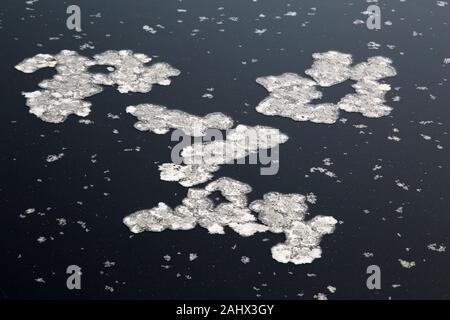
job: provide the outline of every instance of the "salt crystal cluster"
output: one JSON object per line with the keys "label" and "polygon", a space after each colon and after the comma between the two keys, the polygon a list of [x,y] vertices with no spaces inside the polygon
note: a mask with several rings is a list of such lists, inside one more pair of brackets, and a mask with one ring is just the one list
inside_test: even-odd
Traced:
{"label": "salt crystal cluster", "polygon": [[219,170],[220,165],[229,164],[235,161],[242,161],[248,156],[256,156],[257,151],[272,149],[287,141],[288,137],[277,129],[261,126],[252,127],[244,125],[239,125],[228,131],[225,140],[216,140],[211,142],[195,143],[182,149],[181,154],[184,165],[179,165],[171,163],[166,163],[160,166],[161,176],[161,180],[172,181],[178,181],[182,185],[188,187],[193,186],[208,181],[213,177],[212,173]]}
{"label": "salt crystal cluster", "polygon": [[335,51],[331,51],[323,53],[314,53],[313,56],[314,61],[312,67],[304,72],[314,79],[319,86],[328,87],[341,83],[349,79],[351,75],[352,56],[350,54],[346,54]]}
{"label": "salt crystal cluster", "polygon": [[208,129],[214,129],[225,130],[231,128],[233,125],[233,120],[229,117],[219,112],[209,114],[203,117],[195,116],[179,110],[170,110],[163,106],[151,104],[141,104],[137,106],[128,106],[126,109],[127,112],[138,118],[139,121],[133,126],[140,131],[149,131],[158,134],[165,134],[171,129],[177,129],[181,130],[187,135],[195,137],[205,136]]}
{"label": "salt crystal cluster", "polygon": [[185,163],[190,164],[195,164],[204,163],[212,165],[216,165],[229,163],[235,160],[244,158],[249,155],[256,152],[261,149],[272,149],[280,144],[284,143],[288,140],[288,136],[282,133],[278,129],[262,126],[256,126],[252,127],[244,125],[239,125],[227,132],[226,140],[218,140],[199,144],[195,143],[184,148],[181,153]]}
{"label": "salt crystal cluster", "polygon": [[337,220],[330,216],[317,216],[310,220],[305,222],[304,218],[308,208],[306,203],[307,199],[305,196],[298,194],[283,194],[276,192],[271,192],[264,195],[262,200],[258,200],[251,203],[249,208],[259,214],[258,219],[265,225],[269,227],[269,231],[276,233],[284,233],[286,237],[286,242],[275,245],[272,249],[272,255],[274,259],[280,262],[285,263],[291,262],[295,264],[301,264],[310,263],[315,259],[321,257],[320,241],[323,235],[333,233]]}
{"label": "salt crystal cluster", "polygon": [[168,181],[176,181],[180,183],[183,187],[189,187],[197,185],[208,181],[213,178],[213,173],[219,170],[221,168],[216,165],[196,164],[186,165],[181,165],[173,163],[165,163],[159,166],[161,180]]}
{"label": "salt crystal cluster", "polygon": [[183,148],[180,155],[184,164],[170,163],[165,163],[159,166],[161,180],[169,181],[177,181],[186,188],[209,181],[213,178],[213,173],[219,170],[220,165],[227,164],[244,159],[248,156],[254,156],[259,150],[272,149],[287,141],[288,136],[271,127],[238,125],[234,128],[230,129],[233,125],[233,119],[221,113],[211,113],[203,117],[199,117],[179,110],[171,110],[163,106],[148,104],[142,104],[135,106],[128,106],[126,110],[138,119],[134,126],[138,130],[151,132],[162,135],[172,129],[179,129],[185,134],[192,137],[204,137],[209,129],[227,130],[225,139],[197,142]]}
{"label": "salt crystal cluster", "polygon": [[[160,232],[164,230],[188,230],[201,226],[213,234],[224,234],[227,226],[245,238],[260,232],[285,233],[286,241],[272,247],[272,257],[279,262],[299,264],[309,263],[321,256],[320,242],[323,235],[332,233],[337,222],[332,216],[318,216],[308,221],[304,220],[308,207],[306,203],[308,198],[302,195],[271,192],[264,195],[262,199],[248,204],[247,195],[252,190],[249,185],[229,178],[220,178],[201,188],[190,188],[179,206],[172,208],[161,202],[157,207],[136,212],[124,218],[123,222],[135,233],[146,231]],[[149,92],[154,84],[169,85],[171,77],[180,75],[180,71],[165,63],[145,65],[152,60],[148,56],[127,50],[107,51],[90,58],[84,57],[73,51],[64,50],[55,55],[39,54],[20,63],[15,68],[25,73],[31,73],[43,68],[56,68],[57,74],[52,78],[38,83],[41,90],[23,93],[32,113],[47,122],[60,123],[72,114],[84,117],[89,114],[91,103],[83,100],[102,91],[102,86],[116,86],[119,92]],[[138,130],[164,134],[173,129],[182,131],[185,135],[196,138],[207,136],[208,130],[227,130],[226,139],[204,140],[184,147],[181,151],[182,164],[166,163],[159,166],[162,180],[175,181],[188,188],[209,181],[222,165],[254,156],[258,151],[272,149],[287,141],[288,137],[277,129],[261,126],[236,125],[233,129],[233,119],[221,113],[211,113],[201,117],[153,104],[142,104],[127,107],[126,111],[138,119],[134,126]],[[345,59],[338,53],[315,54],[316,61],[312,69],[307,72],[315,81],[290,73],[277,77],[260,78],[256,80],[271,92],[270,96],[258,106],[258,111],[272,115],[282,115],[298,121],[309,121],[331,123],[337,119],[339,107],[329,104],[313,106],[308,103],[312,100],[321,98],[322,94],[316,88],[317,84],[327,86],[351,78],[358,81],[357,95],[382,97],[387,88],[372,85],[387,73],[377,69],[381,64],[388,65],[390,61],[377,59],[369,60],[367,65],[351,68],[351,56],[346,55]],[[366,107],[348,95],[342,108],[370,114]],[[209,198],[216,192],[220,192],[226,201],[216,204]],[[89,68],[98,65],[107,66],[108,73],[93,73]],[[377,71],[369,77],[364,74],[372,69]]]}
{"label": "salt crystal cluster", "polygon": [[[365,62],[352,66],[353,60],[351,55],[333,51],[313,54],[314,62],[311,68],[305,71],[313,80],[289,72],[278,76],[270,76],[257,78],[256,82],[265,87],[271,95],[260,102],[256,109],[260,113],[271,116],[280,116],[290,118],[296,121],[309,121],[317,123],[334,124],[339,117],[339,110],[350,112],[360,112],[364,117],[376,118],[388,115],[393,108],[385,105],[385,94],[392,88],[387,84],[378,82],[383,78],[395,76],[396,72],[391,60],[382,56],[371,57]],[[346,95],[336,104],[327,103],[317,104],[312,104],[313,100],[322,98],[322,94],[316,87],[329,87],[346,81],[352,80],[357,82],[352,85],[356,93]]]}
{"label": "salt crystal cluster", "polygon": [[[240,234],[248,236],[260,231],[267,231],[266,227],[255,224],[256,218],[247,207],[247,201],[246,194],[251,191],[251,187],[244,183],[228,178],[221,178],[210,183],[203,189],[196,189],[192,188],[188,190],[187,198],[183,199],[182,204],[173,209],[163,203],[159,203],[157,207],[152,209],[139,211],[124,218],[124,223],[129,227],[132,232],[137,233],[144,231],[162,231],[166,229],[177,230],[189,230],[199,225],[214,234],[225,234],[224,226],[228,226]],[[218,190],[228,202],[216,205],[207,196]]]}
{"label": "salt crystal cluster", "polygon": [[[308,209],[305,196],[298,194],[284,194],[273,192],[265,194],[262,200],[253,201],[249,206],[247,202],[247,195],[252,190],[250,186],[230,178],[219,178],[202,189],[190,188],[182,204],[172,209],[164,203],[159,203],[157,207],[151,209],[138,211],[124,218],[123,222],[135,233],[146,231],[160,232],[167,229],[174,230],[189,230],[194,228],[198,225],[206,229],[212,234],[225,234],[225,227],[229,227],[242,236],[251,236],[259,232],[285,233],[286,242],[275,245],[272,249],[272,255],[275,260],[283,263],[306,264],[321,256],[320,242],[323,235],[333,233],[337,221],[331,216],[318,216],[308,221],[303,221]],[[208,196],[218,190],[227,201],[215,205]],[[258,213],[258,219],[252,212]]]}
{"label": "salt crystal cluster", "polygon": [[324,104],[314,105],[310,104],[311,101],[322,97],[322,93],[316,89],[316,82],[293,73],[286,73],[279,76],[271,76],[259,78],[255,81],[265,87],[271,94],[259,104],[255,109],[259,112],[271,116],[280,116],[290,118],[296,121],[309,121],[317,123],[334,123],[338,117],[338,107],[332,104]]}
{"label": "salt crystal cluster", "polygon": [[[95,55],[93,59],[81,56],[75,51],[64,50],[55,55],[45,54],[38,54],[21,62],[14,68],[25,73],[32,73],[43,68],[56,68],[57,74],[51,79],[44,80],[38,84],[41,90],[23,93],[27,100],[30,111],[42,120],[53,123],[62,123],[69,115],[73,114],[83,117],[87,116],[90,112],[91,103],[83,100],[86,98],[99,93],[103,90],[101,85],[116,86],[118,91],[122,93],[133,92],[150,92],[153,84],[170,85],[170,77],[179,75],[180,71],[165,63],[157,63],[149,66],[145,65],[152,59],[144,54],[134,53],[130,50],[110,51]],[[91,73],[88,68],[97,65],[106,65],[109,73]]]}

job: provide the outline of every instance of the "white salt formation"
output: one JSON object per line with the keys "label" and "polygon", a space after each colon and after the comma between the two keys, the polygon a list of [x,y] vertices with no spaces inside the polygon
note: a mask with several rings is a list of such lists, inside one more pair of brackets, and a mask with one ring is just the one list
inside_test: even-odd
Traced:
{"label": "white salt formation", "polygon": [[208,181],[213,178],[212,172],[213,173],[219,170],[219,166],[213,165],[180,165],[172,163],[165,163],[159,166],[161,180],[168,181],[178,181],[181,185],[185,187],[189,187],[203,183]]}
{"label": "white salt formation", "polygon": [[227,132],[226,140],[218,140],[201,144],[196,143],[183,149],[181,153],[185,163],[190,164],[202,164],[217,165],[230,163],[235,160],[241,159],[262,149],[271,149],[289,140],[287,135],[280,133],[280,131],[271,127],[259,126],[252,127],[244,125],[239,125]]}
{"label": "white salt formation", "polygon": [[322,93],[316,89],[316,83],[309,79],[304,78],[294,73],[286,73],[279,76],[271,76],[259,78],[255,81],[265,87],[271,94],[256,107],[257,111],[266,115],[273,116],[277,115],[280,116],[290,118],[296,121],[310,121],[318,123],[334,123],[338,117],[338,107],[332,104],[310,105],[311,101],[322,97]]}
{"label": "white salt formation", "polygon": [[[257,153],[261,150],[266,150],[275,148],[289,139],[277,129],[261,126],[250,127],[243,125],[239,125],[235,128],[227,131],[226,140],[216,140],[211,142],[195,143],[182,149],[181,154],[185,166],[167,163],[163,164],[159,168],[161,172],[161,179],[167,181],[178,181],[182,185],[188,187],[193,186],[208,181],[213,177],[212,173],[219,171],[219,165],[230,164],[236,161],[243,161],[247,156],[252,157],[257,157]],[[249,159],[250,163],[256,163],[256,159],[253,161]]]}
{"label": "white salt formation", "polygon": [[180,129],[187,135],[195,137],[204,136],[208,129],[214,129],[225,130],[231,128],[233,125],[233,120],[229,117],[219,112],[215,113],[211,113],[203,117],[195,116],[179,110],[170,110],[163,106],[151,104],[143,104],[136,106],[130,106],[126,108],[127,112],[138,118],[139,121],[133,126],[140,131],[149,131],[158,134],[165,134],[171,129]]}
{"label": "white salt formation", "polygon": [[[257,77],[256,82],[264,86],[270,95],[258,104],[255,110],[266,115],[287,117],[297,121],[307,121],[330,124],[335,123],[339,116],[339,109],[349,112],[358,112],[367,117],[376,118],[388,115],[393,108],[385,105],[385,94],[392,88],[387,84],[378,82],[383,78],[395,76],[396,72],[390,59],[378,56],[370,58],[365,62],[352,66],[352,55],[331,51],[323,53],[315,53],[313,57],[315,61],[310,69],[304,72],[314,80],[305,78],[293,73],[287,73],[277,76]],[[347,81],[352,80],[357,82],[353,86],[357,93],[345,95],[337,104],[324,103],[314,105],[310,103],[314,100],[322,98],[322,93],[317,90],[317,86],[328,87]]]}
{"label": "white salt formation", "polygon": [[[261,232],[285,233],[286,242],[277,245],[272,248],[272,255],[275,260],[285,263],[303,264],[310,263],[315,259],[321,257],[320,239],[323,235],[332,233],[337,222],[333,217],[325,216],[318,216],[305,222],[304,217],[308,209],[305,196],[297,194],[283,194],[272,192],[264,195],[263,200],[257,200],[247,206],[247,194],[251,192],[251,187],[244,183],[228,178],[221,178],[210,183],[203,189],[189,189],[187,197],[183,199],[182,204],[173,209],[163,203],[159,203],[157,207],[151,209],[138,211],[124,218],[123,222],[135,233],[146,231],[160,232],[167,229],[174,230],[189,230],[194,228],[198,225],[206,229],[212,234],[224,234],[226,225],[242,236],[246,237]],[[207,197],[218,190],[227,201],[216,205]],[[257,219],[252,211],[259,213]]]}
{"label": "white salt formation", "polygon": [[203,117],[195,116],[179,110],[170,110],[163,106],[150,104],[142,104],[140,105],[127,107],[126,111],[134,116],[139,120],[134,125],[136,129],[161,134],[167,133],[171,129],[180,129],[185,134],[192,137],[202,137],[206,135],[208,129],[227,130],[225,139],[220,139],[209,142],[196,142],[189,146],[184,147],[181,152],[182,164],[170,163],[165,163],[159,166],[161,180],[166,181],[177,181],[186,188],[209,181],[213,178],[213,173],[219,170],[219,166],[241,160],[247,157],[257,156],[257,151],[272,149],[287,141],[288,136],[271,127],[238,125],[234,128],[230,129],[233,125],[233,119],[221,113],[211,113]]}
{"label": "white salt formation", "polygon": [[314,53],[313,56],[314,61],[311,69],[306,70],[305,73],[313,78],[319,86],[328,87],[344,82],[350,78],[351,72],[352,56],[349,54],[345,54],[333,51],[322,53]]}
{"label": "white salt formation", "polygon": [[[306,196],[295,194],[283,194],[272,192],[264,195],[263,200],[257,200],[248,205],[247,194],[251,192],[250,185],[228,178],[220,178],[200,189],[190,188],[182,204],[173,209],[163,203],[152,209],[138,211],[124,218],[123,222],[135,233],[146,231],[160,232],[167,229],[176,230],[190,230],[199,225],[213,234],[224,234],[226,226],[245,237],[261,232],[285,233],[286,241],[272,247],[272,257],[279,262],[299,264],[308,263],[321,256],[320,240],[323,235],[332,233],[337,222],[333,217],[318,216],[305,222],[304,217],[308,209]],[[170,77],[179,75],[179,71],[163,63],[145,66],[152,58],[126,50],[118,51],[109,51],[96,55],[92,59],[80,56],[77,52],[65,50],[55,55],[39,54],[20,63],[16,68],[28,74],[45,67],[56,67],[57,73],[52,79],[42,81],[39,85],[43,90],[24,93],[31,112],[46,122],[61,123],[72,113],[83,117],[89,114],[91,104],[83,99],[103,91],[101,85],[117,86],[120,93],[150,91],[153,84],[170,85]],[[203,142],[197,142],[182,149],[181,156],[184,164],[166,163],[159,166],[162,180],[177,181],[184,186],[189,187],[211,180],[214,172],[218,171],[221,165],[255,156],[261,150],[272,149],[287,141],[288,137],[277,129],[261,126],[237,125],[233,130],[233,120],[222,113],[211,113],[201,118],[178,110],[169,110],[162,105],[142,104],[137,106],[129,106],[126,111],[139,119],[134,128],[162,135],[172,129],[178,129],[192,137],[204,137],[209,129],[227,130],[226,138]],[[332,105],[310,106],[308,101],[322,97],[314,81],[291,74],[286,74],[281,77],[267,77],[258,81],[272,92],[270,99],[266,104],[269,110],[281,100],[297,113],[288,110],[285,115],[297,120],[309,120],[319,122],[330,122],[330,118],[337,119],[337,108]],[[109,73],[91,73],[88,68],[97,65],[106,65]],[[321,83],[334,84],[326,72],[313,72],[315,78],[326,77]],[[217,205],[209,198],[215,192],[220,192],[225,200]],[[317,69],[324,68],[330,64],[325,58],[316,64]],[[268,112],[286,112],[282,109]],[[369,81],[377,81],[377,76]],[[303,105],[298,109],[299,102]]]}
{"label": "white salt formation", "polygon": [[[194,228],[197,224],[206,229],[213,234],[225,234],[224,227],[228,226],[243,236],[248,236],[260,231],[266,231],[267,227],[255,223],[256,218],[247,207],[247,201],[246,194],[251,191],[251,186],[232,179],[226,178],[221,178],[209,184],[203,189],[189,189],[187,197],[182,202],[183,204],[172,209],[163,203],[159,203],[157,207],[152,209],[139,211],[124,218],[124,223],[129,227],[132,232],[137,233],[145,231],[162,231],[166,229],[177,230],[189,230]],[[222,203],[216,206],[207,196],[218,190],[230,202]]]}
{"label": "white salt formation", "polygon": [[384,105],[385,101],[385,94],[391,89],[390,85],[377,82],[380,80],[387,77],[391,77],[396,75],[396,70],[391,66],[392,60],[380,56],[369,58],[367,62],[358,64],[351,69],[351,79],[357,81],[353,86],[355,88],[356,94],[347,94],[338,104],[339,108],[348,112],[360,112],[363,116],[371,118],[378,118],[384,116],[389,115],[392,109],[391,107]]}
{"label": "white salt formation", "polygon": [[[30,112],[46,122],[59,123],[65,121],[68,116],[74,114],[83,117],[89,115],[91,103],[83,100],[98,93],[104,89],[99,85],[117,85],[118,91],[122,93],[133,92],[145,93],[151,90],[153,84],[166,85],[170,84],[170,77],[179,75],[180,71],[165,63],[157,63],[150,66],[144,65],[152,60],[144,54],[133,53],[129,50],[109,51],[96,55],[92,59],[81,56],[75,51],[64,50],[55,55],[39,54],[31,58],[26,59],[14,68],[25,73],[31,73],[43,68],[56,67],[57,73],[52,79],[44,80],[38,84],[41,90],[23,93],[27,100],[26,104],[30,107]],[[89,72],[88,68],[96,65],[107,65],[109,73],[105,74]]]}
{"label": "white salt formation", "polygon": [[166,63],[156,63],[150,66],[144,65],[152,60],[152,59],[144,54],[134,53],[128,50],[115,51],[111,50],[94,56],[95,64],[100,65],[112,65],[115,70],[108,74],[94,74],[95,82],[105,85],[118,85],[117,90],[122,93],[135,92],[145,93],[151,90],[153,84],[164,85],[170,85],[171,81],[169,77],[178,76],[181,72]]}
{"label": "white salt formation", "polygon": [[269,231],[276,233],[284,233],[286,237],[286,242],[278,244],[272,248],[272,255],[274,259],[280,262],[285,263],[291,262],[295,264],[301,264],[310,263],[315,259],[321,257],[320,239],[323,235],[333,233],[337,220],[330,216],[317,216],[310,220],[305,222],[304,217],[308,209],[305,196],[297,194],[283,194],[276,192],[272,192],[264,195],[262,200],[258,200],[251,203],[249,208],[254,211],[259,213],[258,219],[265,225],[269,227]]}

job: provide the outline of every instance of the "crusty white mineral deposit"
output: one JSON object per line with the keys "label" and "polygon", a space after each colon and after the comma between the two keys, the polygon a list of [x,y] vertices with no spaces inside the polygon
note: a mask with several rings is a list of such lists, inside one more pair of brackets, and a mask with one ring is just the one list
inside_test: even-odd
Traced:
{"label": "crusty white mineral deposit", "polygon": [[[64,50],[55,55],[45,54],[38,54],[21,62],[14,68],[25,73],[31,73],[43,68],[56,68],[57,74],[51,79],[46,79],[39,83],[40,90],[22,93],[27,99],[26,103],[32,114],[47,122],[58,123],[65,121],[69,115],[74,114],[84,118],[90,111],[91,103],[83,100],[98,93],[103,90],[101,85],[117,86],[117,90],[122,93],[133,92],[149,93],[153,84],[170,85],[170,77],[179,75],[180,71],[165,63],[158,63],[148,66],[144,64],[151,62],[151,58],[143,54],[135,53],[129,50],[109,51],[96,55],[91,59],[80,55],[74,51]],[[88,68],[97,65],[106,65],[109,73],[91,73]]]}
{"label": "crusty white mineral deposit", "polygon": [[184,147],[181,152],[182,162],[185,164],[165,163],[159,166],[161,180],[168,181],[177,181],[186,188],[209,181],[213,178],[213,173],[219,170],[219,166],[241,160],[249,156],[255,155],[259,150],[272,149],[287,141],[288,136],[271,127],[238,125],[232,129],[233,121],[230,117],[218,112],[208,114],[203,117],[196,116],[179,110],[171,110],[163,106],[150,104],[142,104],[137,106],[130,106],[125,109],[139,120],[134,125],[137,130],[152,132],[158,134],[163,134],[172,129],[182,130],[187,135],[194,137],[201,137],[206,135],[208,129],[227,130],[224,139],[220,139],[209,142],[196,142],[189,146]]}
{"label": "crusty white mineral deposit", "polygon": [[334,123],[338,117],[338,110],[337,106],[329,103],[325,104],[315,105],[310,104],[311,101],[322,97],[322,93],[316,89],[316,83],[311,80],[292,73],[286,73],[279,76],[259,77],[256,82],[263,86],[270,92],[270,96],[263,100],[256,108],[257,111],[263,114],[271,116],[280,116],[290,118],[296,121],[309,121],[319,123]]}
{"label": "crusty white mineral deposit", "polygon": [[[308,221],[303,221],[308,209],[305,196],[297,194],[284,194],[273,192],[264,195],[263,200],[257,200],[247,206],[247,195],[252,190],[249,185],[229,178],[220,178],[210,183],[203,189],[189,188],[187,196],[174,210],[164,203],[159,203],[157,207],[136,212],[124,218],[123,222],[135,233],[146,231],[160,232],[167,229],[174,230],[189,230],[194,228],[198,225],[206,229],[212,234],[224,234],[226,225],[242,236],[251,236],[258,232],[285,233],[286,242],[275,245],[272,249],[272,255],[275,260],[283,263],[306,264],[321,256],[320,242],[323,235],[333,233],[337,220],[329,216],[317,216]],[[227,201],[216,205],[207,197],[216,191],[220,192]],[[252,212],[258,213],[258,220]]]}
{"label": "crusty white mineral deposit", "polygon": [[258,200],[251,203],[249,207],[251,210],[259,213],[258,219],[264,224],[269,227],[269,231],[276,233],[284,233],[286,237],[286,242],[275,245],[272,249],[272,255],[274,259],[280,262],[285,263],[291,262],[295,264],[301,264],[310,263],[315,259],[321,257],[322,250],[319,245],[323,235],[333,233],[337,220],[330,216],[317,216],[310,220],[305,222],[304,217],[308,209],[305,196],[297,194],[283,194],[276,192],[271,192],[264,195],[262,200]]}
{"label": "crusty white mineral deposit", "polygon": [[235,161],[241,161],[248,156],[253,157],[260,150],[267,150],[277,147],[288,140],[288,136],[282,133],[278,130],[270,127],[258,126],[252,127],[244,125],[238,125],[234,129],[228,130],[225,140],[216,140],[211,142],[195,143],[182,149],[181,154],[183,161],[186,165],[179,165],[167,163],[160,166],[161,175],[161,179],[167,181],[178,181],[182,185],[188,187],[193,186],[208,181],[213,177],[212,173],[218,171],[220,165],[233,163]]}
{"label": "crusty white mineral deposit", "polygon": [[[182,204],[173,209],[163,203],[159,203],[158,206],[152,209],[139,211],[124,218],[124,223],[129,227],[132,232],[137,233],[144,231],[162,231],[166,229],[177,230],[186,230],[193,229],[196,225],[200,225],[211,233],[217,233],[221,234],[225,233],[224,227],[228,226],[243,236],[248,236],[260,231],[266,231],[268,227],[255,223],[256,218],[246,206],[247,205],[246,194],[251,191],[251,187],[241,182],[227,178],[221,178],[209,184],[203,189],[196,189],[192,188],[188,190],[187,198],[183,199]],[[218,204],[216,207],[213,202],[208,196],[215,191],[219,191],[229,202]]]}
{"label": "crusty white mineral deposit", "polygon": [[304,72],[313,78],[319,86],[327,87],[341,83],[349,79],[351,74],[352,55],[346,54],[335,51],[329,51],[324,53],[314,53],[313,56],[314,61],[312,67]]}
{"label": "crusty white mineral deposit", "polygon": [[255,126],[238,125],[234,129],[228,130],[225,140],[216,140],[211,142],[199,143],[195,143],[182,149],[181,155],[186,164],[203,164],[213,165],[226,164],[238,159],[241,159],[262,149],[271,149],[276,147],[288,140],[288,136],[282,133],[278,129],[262,126]]}
{"label": "crusty white mineral deposit", "polygon": [[[256,110],[263,114],[271,116],[280,116],[290,118],[296,121],[308,121],[319,123],[331,124],[336,122],[339,116],[339,109],[349,112],[360,112],[364,117],[376,118],[388,115],[393,109],[385,104],[385,94],[392,88],[387,84],[380,83],[379,80],[397,75],[390,59],[381,56],[371,57],[365,62],[352,66],[353,60],[351,55],[333,51],[313,54],[314,61],[312,67],[304,72],[314,80],[291,73],[287,73],[277,76],[258,77],[255,81],[265,88],[271,94],[257,105]],[[312,104],[313,100],[322,98],[322,94],[316,87],[329,87],[348,80],[357,81],[353,86],[355,93],[347,94],[336,104],[327,103],[317,104]]]}
{"label": "crusty white mineral deposit", "polygon": [[181,130],[187,135],[195,137],[204,136],[208,129],[214,129],[225,130],[231,128],[233,125],[233,120],[229,117],[219,112],[215,113],[211,113],[203,117],[199,117],[179,110],[170,110],[163,106],[151,104],[143,104],[139,105],[126,107],[126,111],[136,117],[139,121],[133,126],[140,131],[150,131],[157,134],[165,134],[171,129],[177,129]]}
{"label": "crusty white mineral deposit", "polygon": [[199,165],[180,165],[172,163],[165,163],[159,166],[161,180],[168,181],[178,181],[181,185],[185,187],[189,187],[203,183],[208,181],[213,178],[212,172],[213,173],[219,170],[219,166],[213,165],[207,165],[203,164]]}

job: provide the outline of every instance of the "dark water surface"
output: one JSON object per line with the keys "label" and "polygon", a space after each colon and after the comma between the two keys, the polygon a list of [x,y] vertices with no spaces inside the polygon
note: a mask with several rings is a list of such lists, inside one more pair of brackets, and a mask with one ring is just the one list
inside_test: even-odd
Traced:
{"label": "dark water surface", "polygon": [[[317,293],[326,293],[329,299],[361,298],[365,299],[450,298],[450,247],[444,252],[435,252],[426,247],[433,243],[450,246],[449,153],[450,92],[448,82],[450,67],[443,59],[450,58],[450,6],[438,6],[435,1],[380,1],[383,24],[381,30],[373,31],[352,22],[368,18],[361,14],[369,5],[364,1],[211,0],[44,1],[28,4],[24,1],[9,0],[1,2],[0,13],[1,60],[0,91],[1,164],[0,171],[0,293],[3,298],[238,298],[312,299]],[[228,176],[250,184],[254,188],[249,200],[256,200],[269,191],[318,195],[317,204],[309,206],[311,214],[330,215],[341,221],[334,233],[321,239],[322,257],[307,265],[281,264],[272,259],[269,248],[284,239],[283,235],[266,233],[244,238],[228,229],[226,235],[210,235],[201,227],[185,232],[144,233],[133,236],[121,220],[134,211],[155,206],[161,201],[176,207],[185,196],[187,189],[174,182],[160,181],[157,163],[170,162],[170,135],[157,135],[133,129],[135,118],[125,113],[125,106],[151,102],[199,115],[220,111],[232,117],[236,123],[273,126],[291,137],[280,149],[280,170],[277,176],[260,176],[258,165],[224,165],[215,176]],[[254,81],[257,77],[292,72],[300,74],[311,66],[313,53],[334,50],[352,54],[357,63],[377,54],[391,58],[398,75],[384,80],[397,90],[390,90],[387,103],[394,108],[390,116],[377,119],[364,118],[359,114],[341,113],[348,122],[325,125],[264,116],[253,109],[268,93]],[[61,124],[46,123],[29,113],[21,92],[37,90],[40,81],[56,73],[52,68],[25,75],[13,68],[19,62],[38,53],[56,53],[63,49],[71,49],[88,56],[108,50],[128,49],[155,57],[154,62],[165,61],[182,71],[169,86],[156,86],[147,94],[121,94],[112,87],[105,87],[103,92],[87,99],[92,102],[91,125],[80,124],[76,115]],[[83,31],[79,33],[66,29],[66,9],[71,3],[81,6]],[[382,290],[369,291],[366,286],[366,267],[374,264],[380,266],[382,274]],[[66,289],[66,267],[73,264],[82,267],[82,290]],[[335,102],[352,90],[350,82],[324,90],[324,101]],[[338,180],[308,170],[321,165],[326,157],[334,162],[328,169],[337,174]],[[46,163],[47,155],[62,152],[66,155],[56,162]],[[398,259],[416,262],[412,269],[402,267]],[[213,99],[201,98],[208,88],[214,88]],[[143,24],[157,29],[156,35],[144,32]],[[370,50],[367,45],[371,40],[381,45],[378,50]],[[29,207],[37,211],[25,218],[19,217]],[[396,180],[409,184],[409,191],[396,186]],[[66,218],[67,226],[60,227],[56,218]],[[91,43],[95,48],[80,50],[84,43]],[[189,253],[197,253],[198,259],[189,262]],[[268,30],[262,35],[254,34],[255,28]],[[326,289],[329,285],[338,288],[333,295]],[[241,256],[250,257],[250,263],[242,264]],[[108,113],[120,115],[120,119],[107,118]],[[289,11],[297,11],[296,17],[283,15]],[[48,239],[43,244],[36,241],[41,235]],[[398,103],[391,100],[396,94],[402,98]],[[141,152],[124,152],[138,146]],[[393,135],[400,137],[398,142],[387,139]],[[114,266],[104,267],[106,261],[116,262]],[[362,129],[352,126],[359,124],[369,126]],[[193,29],[200,29],[195,36],[191,35]],[[420,133],[433,138],[426,141]],[[200,22],[201,15],[210,19]],[[364,252],[374,253],[367,259]],[[374,180],[376,173],[384,178]],[[395,211],[403,206],[403,214]]]}

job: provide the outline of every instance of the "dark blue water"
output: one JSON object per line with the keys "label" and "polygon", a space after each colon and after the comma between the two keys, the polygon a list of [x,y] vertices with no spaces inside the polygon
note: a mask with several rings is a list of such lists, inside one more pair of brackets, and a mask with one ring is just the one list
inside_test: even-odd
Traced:
{"label": "dark blue water", "polygon": [[[1,67],[0,84],[1,165],[0,170],[0,293],[3,298],[132,298],[136,299],[163,298],[243,298],[310,299],[321,291],[331,299],[361,298],[365,299],[450,298],[450,247],[442,254],[426,248],[433,243],[450,246],[449,151],[449,66],[443,60],[450,57],[450,6],[440,7],[433,1],[380,1],[383,22],[391,20],[392,26],[385,25],[377,32],[352,23],[357,19],[367,19],[361,13],[369,5],[364,1],[209,0],[113,1],[40,1],[28,6],[24,1],[6,0],[0,6]],[[311,214],[331,215],[342,221],[334,233],[322,238],[323,257],[308,265],[281,264],[272,259],[269,248],[284,239],[283,235],[261,234],[244,239],[230,230],[224,235],[211,235],[199,228],[186,232],[142,233],[133,237],[121,219],[134,211],[155,206],[160,201],[176,207],[186,195],[186,189],[176,183],[160,181],[157,163],[170,162],[170,136],[140,132],[133,128],[134,118],[125,113],[125,107],[141,103],[155,103],[199,115],[220,111],[230,116],[239,124],[275,126],[291,138],[280,149],[280,170],[277,176],[260,176],[258,165],[223,166],[215,176],[229,176],[252,185],[251,201],[270,191],[306,194],[313,191],[318,197],[318,203],[310,207]],[[268,93],[254,81],[257,77],[292,72],[302,74],[312,63],[312,53],[334,50],[352,54],[356,63],[378,54],[391,58],[398,76],[384,80],[393,87],[387,98],[394,110],[390,116],[379,119],[367,119],[358,114],[341,114],[348,122],[331,125],[298,122],[257,113],[254,108]],[[56,73],[49,68],[27,75],[14,69],[17,63],[38,53],[56,53],[63,49],[75,50],[88,56],[108,50],[128,49],[157,57],[153,61],[164,61],[181,70],[170,86],[156,86],[147,94],[121,94],[111,87],[87,100],[92,102],[91,125],[80,124],[75,116],[58,125],[44,122],[29,113],[21,91],[36,91],[38,82]],[[66,29],[66,9],[71,3],[81,6],[83,31],[79,33]],[[73,264],[82,267],[82,290],[66,289],[66,267]],[[373,264],[381,266],[382,289],[371,291],[366,288],[366,268]],[[309,168],[321,165],[324,158],[330,158],[334,163],[329,169],[338,175],[340,182],[320,174],[309,174]],[[334,102],[352,90],[350,82],[326,91],[324,100]],[[153,35],[142,30],[142,25],[166,27]],[[46,155],[65,153],[59,161],[46,163]],[[412,269],[403,268],[397,259],[416,262]],[[28,208],[36,208],[36,212],[23,219],[18,216]],[[366,44],[371,41],[381,44],[380,50],[369,50]],[[211,87],[215,89],[211,100],[200,97]],[[409,184],[409,191],[398,188],[396,179]],[[81,45],[92,41],[94,49],[79,50]],[[298,11],[296,18],[283,16],[287,11]],[[56,218],[66,218],[67,226],[60,227]],[[399,143],[387,139],[389,135],[400,136]],[[260,36],[254,34],[255,28],[268,30]],[[141,146],[141,152],[123,152],[137,146]],[[115,261],[115,266],[104,268],[104,261]],[[333,295],[326,289],[329,284],[338,289]],[[188,253],[196,253],[199,257],[191,263]],[[250,263],[242,264],[241,256],[250,256]],[[106,117],[108,113],[121,115],[117,120]],[[48,239],[42,245],[36,241],[41,235]],[[390,101],[396,94],[402,98],[398,103]],[[373,258],[364,258],[363,252],[373,252]],[[199,16],[210,17],[209,21],[199,22]],[[431,141],[423,140],[421,133],[432,137]],[[369,128],[357,129],[356,124],[365,124]],[[193,29],[200,29],[196,36],[190,36]],[[384,175],[382,179],[374,180],[374,174]],[[383,167],[378,171],[371,170],[377,164]],[[163,260],[165,255],[171,255],[171,262]],[[416,90],[417,86],[426,86],[428,90]],[[78,221],[86,223],[88,233]],[[267,18],[256,20],[261,13]],[[236,23],[228,17],[239,17]],[[425,120],[434,123],[420,125]]]}

